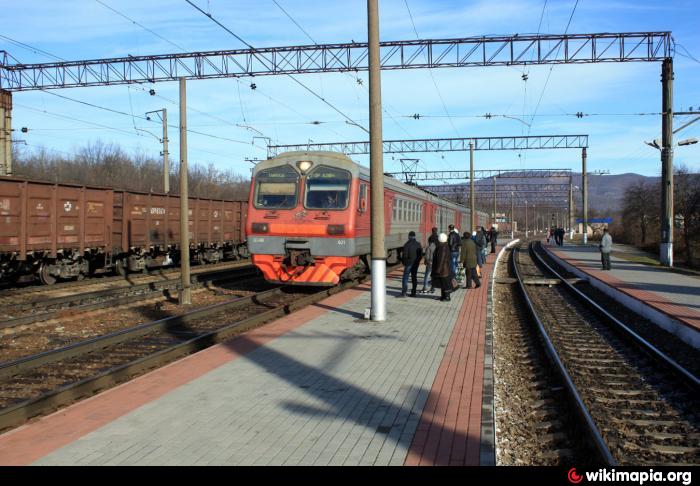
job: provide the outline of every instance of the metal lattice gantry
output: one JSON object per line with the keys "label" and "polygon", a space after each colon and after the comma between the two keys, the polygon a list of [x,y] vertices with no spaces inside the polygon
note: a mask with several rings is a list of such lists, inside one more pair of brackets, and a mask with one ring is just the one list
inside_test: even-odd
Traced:
{"label": "metal lattice gantry", "polygon": [[[501,204],[509,207],[514,202],[517,206],[527,203],[559,208],[568,208],[570,203],[569,197],[571,192],[571,170],[530,169],[532,170],[508,170],[499,175],[494,175],[475,184],[475,199],[482,205],[489,205],[496,198]],[[461,183],[457,184],[429,185],[419,185],[420,188],[438,196],[466,204],[470,198],[470,183]],[[540,179],[545,182],[522,182],[523,179]],[[461,174],[457,173],[453,177],[457,179],[464,179]],[[559,179],[567,182],[555,182],[551,179]],[[509,182],[515,178],[521,179],[517,182]],[[500,179],[504,177],[505,181]]]}
{"label": "metal lattice gantry", "polygon": [[[179,78],[194,79],[332,72],[364,71],[368,69],[367,42],[345,43],[210,51],[29,64],[10,64],[7,55],[0,56],[0,90],[19,91],[87,86],[173,81]],[[657,62],[671,57],[671,32],[656,32],[596,33],[584,34],[487,36],[447,39],[388,41],[380,43],[381,70],[453,67],[502,66],[542,64],[584,64],[610,62]]]}
{"label": "metal lattice gantry", "polygon": [[[445,152],[465,152],[470,150],[469,144],[474,143],[474,150],[488,151],[495,150],[530,150],[588,148],[588,135],[541,135],[537,136],[476,137],[463,138],[406,139],[402,140],[383,140],[383,153]],[[348,155],[369,154],[369,141],[350,142],[314,143],[285,145],[268,145],[268,158],[283,152],[294,151],[328,151],[341,152]]]}
{"label": "metal lattice gantry", "polygon": [[[489,179],[496,177],[500,179],[517,178],[521,179],[544,178],[565,178],[569,179],[571,176],[571,169],[481,169],[479,170],[474,170],[474,179]],[[394,178],[402,179],[407,182],[430,181],[461,180],[470,180],[470,175],[469,171],[456,171],[422,171],[385,173]],[[523,184],[508,184],[508,187],[523,186]],[[480,190],[482,185],[477,185]],[[482,186],[487,189],[486,185]]]}

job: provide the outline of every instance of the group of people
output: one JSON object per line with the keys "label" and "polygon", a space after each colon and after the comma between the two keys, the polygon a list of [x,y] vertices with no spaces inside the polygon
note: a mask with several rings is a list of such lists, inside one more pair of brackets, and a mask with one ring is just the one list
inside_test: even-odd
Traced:
{"label": "group of people", "polygon": [[461,273],[460,267],[464,269],[465,275],[465,288],[470,289],[474,280],[474,288],[480,288],[481,268],[484,264],[489,250],[487,246],[491,245],[491,253],[495,253],[498,236],[498,232],[494,226],[488,231],[478,225],[471,234],[465,231],[461,237],[454,225],[449,225],[448,233],[438,233],[438,228],[434,227],[428,240],[428,246],[424,252],[422,246],[416,239],[416,235],[414,231],[409,232],[409,238],[403,248],[402,261],[404,268],[401,297],[407,297],[408,293],[408,282],[410,276],[412,283],[411,297],[415,297],[417,292],[417,274],[421,262],[425,262],[425,271],[423,279],[423,287],[420,293],[434,293],[437,287],[441,290],[440,301],[451,301],[450,294],[459,288],[458,278]]}
{"label": "group of people", "polygon": [[547,239],[548,244],[550,239],[554,239],[555,244],[558,246],[563,246],[564,236],[566,232],[563,228],[559,227],[560,228],[551,227],[548,232]]}

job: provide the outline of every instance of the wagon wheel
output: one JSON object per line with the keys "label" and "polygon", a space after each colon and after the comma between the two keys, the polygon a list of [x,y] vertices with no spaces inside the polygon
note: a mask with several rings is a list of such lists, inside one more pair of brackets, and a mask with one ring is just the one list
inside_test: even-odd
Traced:
{"label": "wagon wheel", "polygon": [[123,277],[127,277],[128,270],[126,262],[124,259],[118,259],[115,264],[115,272],[119,275]]}
{"label": "wagon wheel", "polygon": [[42,263],[39,269],[39,278],[42,283],[46,285],[52,285],[56,283],[56,278],[50,274],[50,267],[48,264]]}

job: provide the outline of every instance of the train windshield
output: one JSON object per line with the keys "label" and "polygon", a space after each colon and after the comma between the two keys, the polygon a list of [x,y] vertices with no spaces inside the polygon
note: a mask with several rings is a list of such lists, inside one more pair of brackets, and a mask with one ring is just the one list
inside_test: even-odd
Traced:
{"label": "train windshield", "polygon": [[309,209],[343,209],[347,207],[351,176],[348,171],[326,166],[318,166],[306,177],[306,184],[305,207]]}
{"label": "train windshield", "polygon": [[285,165],[281,166],[262,170],[256,174],[255,199],[255,208],[284,209],[290,209],[297,206],[297,190],[299,183],[299,174],[290,166]]}

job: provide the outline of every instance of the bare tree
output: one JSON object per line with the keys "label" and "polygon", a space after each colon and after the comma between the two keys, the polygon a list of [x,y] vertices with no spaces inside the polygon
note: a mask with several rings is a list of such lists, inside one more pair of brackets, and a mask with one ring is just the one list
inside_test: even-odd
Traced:
{"label": "bare tree", "polygon": [[650,232],[651,227],[658,223],[659,212],[658,210],[660,202],[658,195],[658,189],[643,181],[639,181],[630,185],[625,189],[624,196],[624,201],[622,215],[625,228],[635,227],[639,229],[641,245],[645,245]]}
{"label": "bare tree", "polygon": [[[44,148],[31,152],[24,150],[15,150],[15,176],[28,179],[106,187],[143,192],[157,192],[162,190],[162,160],[150,158],[144,153],[128,154],[118,145],[104,143],[98,140],[78,149],[73,157],[67,157],[50,152]],[[190,194],[194,197],[220,199],[245,200],[248,196],[250,181],[244,177],[229,171],[220,171],[212,165],[193,164],[190,168],[189,179]],[[177,168],[170,175],[171,187],[177,188],[179,184],[179,176]]]}
{"label": "bare tree", "polygon": [[675,226],[680,226],[680,232],[682,236],[686,264],[692,266],[695,262],[695,248],[698,244],[698,239],[700,236],[700,173],[693,173],[685,166],[680,166],[674,177],[675,186],[674,191]]}

